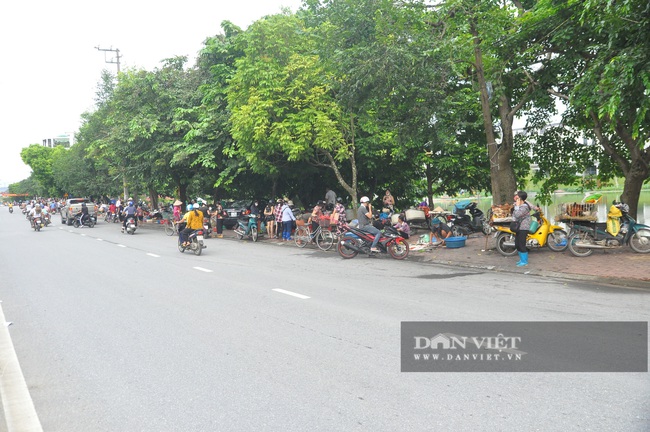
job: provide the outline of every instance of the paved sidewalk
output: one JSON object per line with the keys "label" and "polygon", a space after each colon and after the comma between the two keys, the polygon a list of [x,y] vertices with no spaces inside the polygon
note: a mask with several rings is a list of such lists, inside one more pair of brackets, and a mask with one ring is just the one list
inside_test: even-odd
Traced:
{"label": "paved sidewalk", "polygon": [[[570,251],[554,252],[547,248],[531,250],[529,254],[529,265],[525,267],[516,267],[518,256],[504,257],[495,249],[495,239],[493,235],[486,236],[474,234],[467,239],[465,248],[451,249],[440,247],[428,248],[424,250],[412,250],[407,260],[463,267],[486,269],[497,272],[505,272],[588,281],[615,285],[650,289],[650,254],[637,254],[628,246],[610,250],[595,250],[591,256],[582,258],[573,256]],[[282,245],[288,247],[296,247],[293,242],[286,244],[279,240],[266,238],[262,235],[258,243]],[[236,240],[233,231],[224,229],[224,239]],[[416,245],[418,235],[409,240],[412,245]],[[216,238],[206,239],[208,243],[223,240]],[[314,250],[316,246],[306,246],[305,251]]]}

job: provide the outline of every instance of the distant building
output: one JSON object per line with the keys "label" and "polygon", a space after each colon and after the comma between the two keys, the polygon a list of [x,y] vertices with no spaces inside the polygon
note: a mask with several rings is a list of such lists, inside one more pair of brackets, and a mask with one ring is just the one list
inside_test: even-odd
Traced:
{"label": "distant building", "polygon": [[61,145],[67,148],[71,147],[74,143],[74,133],[64,133],[57,136],[53,138],[46,138],[42,140],[42,146],[52,148],[58,145]]}

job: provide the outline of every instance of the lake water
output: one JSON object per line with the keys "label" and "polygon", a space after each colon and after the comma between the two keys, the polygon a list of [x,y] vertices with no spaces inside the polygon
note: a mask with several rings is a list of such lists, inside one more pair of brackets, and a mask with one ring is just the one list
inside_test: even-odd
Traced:
{"label": "lake water", "polygon": [[[545,214],[553,221],[560,205],[566,203],[581,203],[584,197],[596,192],[592,191],[588,194],[582,193],[555,193],[552,197],[552,204],[541,206]],[[598,205],[598,222],[606,222],[608,210],[614,200],[618,201],[622,191],[614,191],[612,192],[597,192],[603,195],[601,201]],[[643,191],[640,196],[637,214],[637,222],[650,225],[650,191]],[[468,199],[476,201],[477,197],[453,198],[434,198],[432,208],[439,206],[452,212],[454,203],[464,199]],[[485,214],[490,209],[492,202],[492,198],[482,196],[478,198],[479,203],[479,207]],[[535,195],[531,194],[528,199],[530,202],[535,203]]]}

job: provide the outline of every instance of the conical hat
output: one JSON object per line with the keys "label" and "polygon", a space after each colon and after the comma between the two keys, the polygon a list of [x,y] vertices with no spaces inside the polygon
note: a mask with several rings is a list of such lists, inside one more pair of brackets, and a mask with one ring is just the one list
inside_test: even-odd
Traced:
{"label": "conical hat", "polygon": [[175,206],[181,206],[182,204],[183,203],[179,200],[177,200],[172,204]]}
{"label": "conical hat", "polygon": [[439,206],[437,206],[433,211],[433,213],[441,213],[445,212],[445,210]]}

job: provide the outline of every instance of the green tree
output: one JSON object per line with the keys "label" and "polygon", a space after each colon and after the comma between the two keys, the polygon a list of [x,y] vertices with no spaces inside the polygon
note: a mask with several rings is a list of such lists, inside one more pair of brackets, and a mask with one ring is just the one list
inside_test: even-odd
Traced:
{"label": "green tree", "polygon": [[32,170],[34,180],[40,185],[39,192],[44,195],[53,196],[58,196],[60,191],[56,188],[53,171],[53,163],[66,151],[64,147],[60,146],[56,146],[53,148],[45,147],[38,144],[33,144],[21,150],[21,158],[25,164],[29,165]]}
{"label": "green tree", "polygon": [[[266,175],[278,174],[279,160],[302,161],[331,169],[343,189],[356,201],[357,191],[357,169],[355,149],[355,117],[341,109],[332,95],[332,91],[325,78],[328,74],[316,54],[316,41],[298,17],[287,13],[267,17],[254,23],[243,35],[241,41],[245,55],[236,62],[237,69],[228,89],[229,108],[231,112],[231,132],[236,144],[236,154],[244,158],[254,172]],[[342,173],[343,162],[347,164],[348,173]]]}
{"label": "green tree", "polygon": [[[533,76],[547,92],[568,103],[561,122],[568,128],[563,131],[567,145],[559,150],[574,156],[572,162],[578,169],[598,163],[600,176],[605,179],[620,174],[626,177],[621,199],[630,205],[631,214],[636,214],[639,196],[643,184],[650,176],[650,148],[648,144],[650,131],[650,52],[647,47],[650,36],[650,19],[647,2],[639,0],[616,2],[603,0],[575,1],[540,0],[527,18],[522,32],[531,53],[535,54],[541,66]],[[570,137],[580,131],[583,137],[595,139],[602,149],[591,149],[588,158]],[[547,170],[553,179],[561,177],[562,167],[549,166]],[[537,152],[542,155],[546,150],[536,145]]]}

